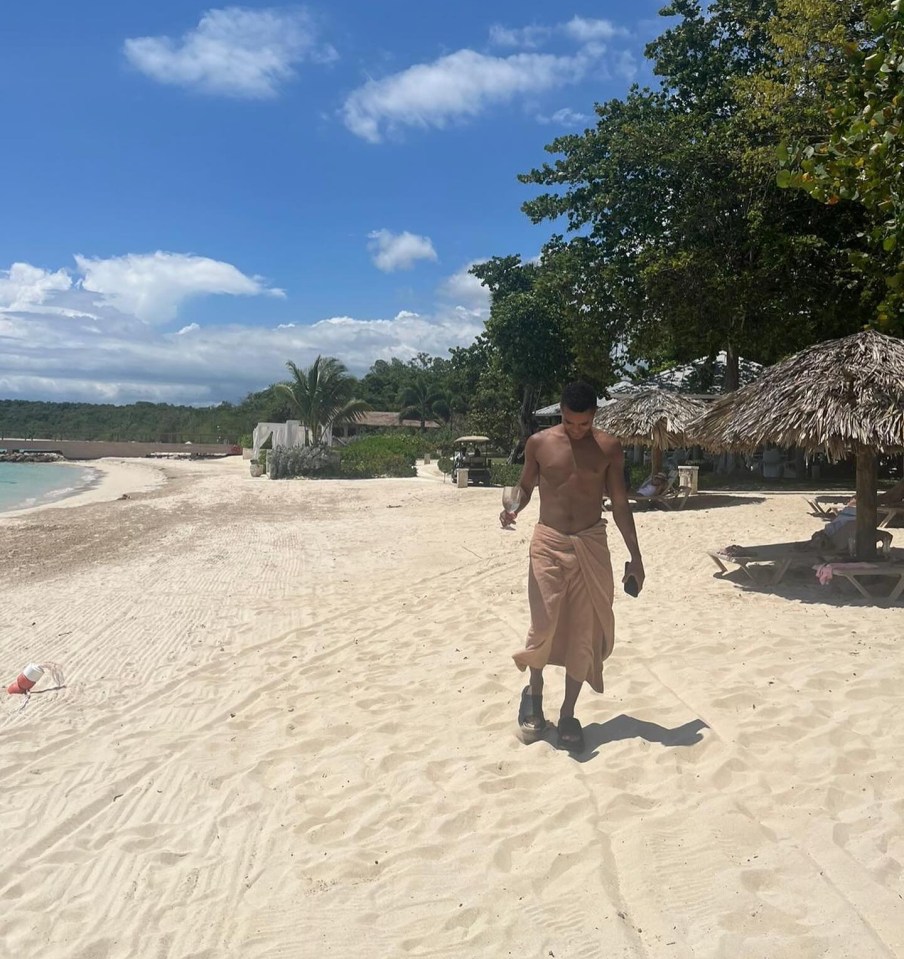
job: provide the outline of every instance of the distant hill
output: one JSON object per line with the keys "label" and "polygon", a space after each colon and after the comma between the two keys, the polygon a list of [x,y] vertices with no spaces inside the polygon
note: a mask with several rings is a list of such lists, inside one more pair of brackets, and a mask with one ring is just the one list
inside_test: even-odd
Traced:
{"label": "distant hill", "polygon": [[251,394],[238,405],[226,403],[204,408],[157,403],[141,402],[127,405],[47,402],[18,400],[0,400],[0,440],[11,437],[86,440],[195,443],[237,443],[251,434],[256,423],[262,421],[283,421],[291,416],[291,411],[272,386],[259,393]]}

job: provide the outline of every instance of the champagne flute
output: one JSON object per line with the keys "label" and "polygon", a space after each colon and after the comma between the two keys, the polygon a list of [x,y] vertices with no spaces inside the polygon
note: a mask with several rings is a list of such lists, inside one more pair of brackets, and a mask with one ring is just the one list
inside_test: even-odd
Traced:
{"label": "champagne flute", "polygon": [[521,503],[522,493],[520,485],[516,486],[507,486],[503,488],[502,497],[503,508],[509,513],[517,513],[519,507]]}

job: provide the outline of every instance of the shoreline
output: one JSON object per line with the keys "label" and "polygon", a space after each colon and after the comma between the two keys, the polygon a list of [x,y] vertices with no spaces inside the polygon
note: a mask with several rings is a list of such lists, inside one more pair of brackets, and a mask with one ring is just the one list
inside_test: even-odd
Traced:
{"label": "shoreline", "polygon": [[119,499],[132,494],[154,490],[166,483],[167,478],[161,466],[115,459],[100,459],[88,461],[62,461],[51,465],[78,469],[84,472],[91,470],[94,474],[91,480],[52,499],[26,507],[0,511],[0,520],[25,516],[49,509],[70,508]]}

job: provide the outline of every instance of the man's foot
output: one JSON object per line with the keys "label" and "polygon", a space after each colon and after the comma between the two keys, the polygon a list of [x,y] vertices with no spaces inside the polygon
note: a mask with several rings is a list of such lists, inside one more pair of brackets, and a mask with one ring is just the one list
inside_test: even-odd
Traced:
{"label": "man's foot", "polygon": [[583,731],[581,724],[574,716],[569,717],[560,718],[558,725],[558,739],[557,744],[559,748],[565,749],[570,752],[582,752],[585,747]]}
{"label": "man's foot", "polygon": [[542,694],[538,696],[532,695],[530,686],[526,686],[522,693],[518,719],[519,727],[523,741],[528,744],[540,738],[546,729],[547,723],[542,710]]}

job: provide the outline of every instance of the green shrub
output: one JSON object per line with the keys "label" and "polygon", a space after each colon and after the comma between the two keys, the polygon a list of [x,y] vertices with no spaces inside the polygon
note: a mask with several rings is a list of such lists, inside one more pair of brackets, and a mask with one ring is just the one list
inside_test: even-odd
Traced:
{"label": "green shrub", "polygon": [[443,473],[448,475],[451,474],[453,464],[451,457],[443,456],[437,460],[437,468]]}
{"label": "green shrub", "polygon": [[337,471],[339,461],[338,454],[328,448],[320,446],[307,447],[297,446],[289,448],[279,446],[269,453],[269,467],[268,474],[271,479],[291,479],[301,476],[332,475]]}
{"label": "green shrub", "polygon": [[641,464],[630,464],[630,471],[629,489],[634,490],[638,489],[643,482],[650,474],[650,469],[649,465]]}
{"label": "green shrub", "polygon": [[492,485],[499,486],[511,486],[517,484],[520,478],[522,470],[521,466],[516,464],[500,463],[492,463],[490,469],[490,481]]}
{"label": "green shrub", "polygon": [[408,457],[413,461],[428,452],[432,451],[434,447],[428,436],[418,433],[401,432],[397,430],[392,432],[364,435],[352,438],[343,450],[343,456],[347,452],[357,450],[377,451],[396,454]]}
{"label": "green shrub", "polygon": [[261,449],[258,454],[257,460],[263,471],[265,474],[267,471],[267,465],[268,453],[269,451],[265,449]]}
{"label": "green shrub", "polygon": [[337,475],[342,478],[412,477],[417,475],[414,462],[398,454],[373,452],[350,459],[343,456]]}
{"label": "green shrub", "polygon": [[355,440],[342,450],[338,475],[347,478],[404,477],[416,476],[415,459],[430,449],[424,450],[423,436],[415,435],[384,434],[361,437]]}

